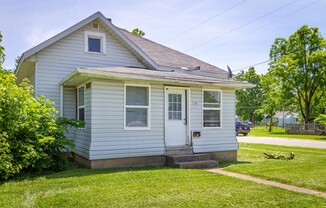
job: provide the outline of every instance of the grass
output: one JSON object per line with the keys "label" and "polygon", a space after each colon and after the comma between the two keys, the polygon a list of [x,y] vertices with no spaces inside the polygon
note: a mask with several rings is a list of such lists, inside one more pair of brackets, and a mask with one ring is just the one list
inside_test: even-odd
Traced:
{"label": "grass", "polygon": [[268,132],[268,127],[266,126],[256,126],[252,128],[250,133],[247,135],[251,136],[270,137],[290,138],[302,139],[315,140],[322,140],[326,141],[326,136],[324,135],[321,136],[317,135],[312,135],[294,134],[287,134],[283,128],[279,127],[273,126],[272,132]]}
{"label": "grass", "polygon": [[0,185],[0,207],[4,208],[7,207],[323,207],[326,203],[326,199],[304,194],[289,191],[270,186],[263,185],[208,172],[203,170],[190,170],[174,169],[162,167],[157,167],[153,168],[140,168],[108,170],[94,170],[79,168],[58,173],[15,181],[9,181]]}
{"label": "grass", "polygon": [[[326,153],[325,149],[316,149],[308,148],[290,147],[269,145],[253,144],[240,144],[240,150],[238,153],[238,162],[234,163],[222,163],[221,166],[227,171],[235,172],[253,176],[270,180],[277,181],[293,185],[317,190],[322,191],[326,191]],[[280,151],[285,155],[287,155],[291,152],[295,152],[295,156],[294,160],[279,160],[265,159],[263,153],[263,152],[276,153]]]}

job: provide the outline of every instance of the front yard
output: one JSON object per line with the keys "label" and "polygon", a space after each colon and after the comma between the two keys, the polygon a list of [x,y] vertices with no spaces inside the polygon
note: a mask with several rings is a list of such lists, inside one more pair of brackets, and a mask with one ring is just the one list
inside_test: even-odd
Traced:
{"label": "front yard", "polygon": [[[238,153],[238,162],[234,163],[228,163],[226,162],[219,165],[227,171],[235,172],[271,180],[277,181],[293,185],[322,191],[326,191],[326,153],[325,149],[316,149],[308,148],[290,147],[259,144],[240,144],[240,150]],[[290,151],[295,153],[294,160],[273,160],[264,158],[263,152],[274,153],[282,152],[285,155],[289,155]]]}
{"label": "front yard", "polygon": [[[72,166],[69,170],[59,173],[47,174],[47,175],[5,182],[0,185],[0,207],[135,207],[322,207],[326,205],[326,199],[304,194],[297,193],[274,187],[212,173],[204,170],[186,170],[163,167],[156,167],[102,170],[93,170]],[[319,149],[315,149],[291,147],[250,144],[241,144],[237,163],[220,163],[224,170],[231,171],[317,190],[326,192],[326,151]],[[265,159],[262,152],[274,153],[280,151],[284,153],[295,152],[295,159],[290,161]]]}

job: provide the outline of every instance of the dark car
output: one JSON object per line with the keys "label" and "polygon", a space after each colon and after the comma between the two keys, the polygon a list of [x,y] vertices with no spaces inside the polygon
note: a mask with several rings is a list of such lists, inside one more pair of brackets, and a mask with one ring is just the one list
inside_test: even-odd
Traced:
{"label": "dark car", "polygon": [[244,134],[242,135],[247,136],[250,131],[250,125],[248,123],[244,122],[235,122],[235,129],[237,137],[238,135],[239,134]]}

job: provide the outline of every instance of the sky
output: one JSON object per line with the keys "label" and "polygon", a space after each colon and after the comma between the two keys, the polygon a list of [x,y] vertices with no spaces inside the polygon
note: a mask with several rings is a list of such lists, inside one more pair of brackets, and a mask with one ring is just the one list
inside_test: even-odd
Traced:
{"label": "sky", "polygon": [[256,70],[260,75],[268,70],[268,63],[258,64],[269,60],[269,51],[275,39],[279,37],[287,38],[302,26],[306,24],[310,27],[318,27],[321,34],[326,38],[326,0],[200,0],[138,0],[115,0],[58,0],[54,1],[34,0],[0,0],[0,30],[3,36],[2,44],[5,48],[6,57],[3,66],[7,69],[13,69],[16,57],[33,47],[93,14],[99,11],[107,17],[112,19],[112,24],[130,31],[137,27],[146,33],[144,37],[190,55],[226,70],[227,64],[235,74],[241,69],[247,70],[249,66],[254,65]]}

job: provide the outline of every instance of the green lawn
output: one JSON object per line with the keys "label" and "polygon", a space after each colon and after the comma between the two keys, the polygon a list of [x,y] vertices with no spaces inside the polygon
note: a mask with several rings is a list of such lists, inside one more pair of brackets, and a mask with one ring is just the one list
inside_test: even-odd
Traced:
{"label": "green lawn", "polygon": [[[317,149],[307,148],[291,147],[255,144],[240,144],[240,150],[238,153],[238,162],[234,163],[222,163],[221,166],[227,171],[236,172],[285,183],[322,191],[326,191],[326,153],[325,149]],[[276,153],[280,151],[287,155],[291,152],[295,152],[295,156],[294,160],[273,160],[264,158],[263,152]]]}
{"label": "green lawn", "polygon": [[326,137],[324,134],[323,136],[313,135],[294,134],[287,134],[283,128],[274,126],[273,125],[272,132],[268,132],[268,127],[266,126],[256,126],[252,128],[250,133],[247,135],[252,136],[271,137],[291,138],[301,139],[318,140],[322,140],[326,141]]}
{"label": "green lawn", "polygon": [[18,181],[10,181],[0,185],[0,207],[89,207],[323,207],[326,203],[326,199],[293,192],[269,186],[212,173],[202,170],[186,170],[161,167],[162,168],[147,168],[108,170],[91,170],[82,168],[70,170],[64,172],[42,176],[31,179],[26,179]]}

